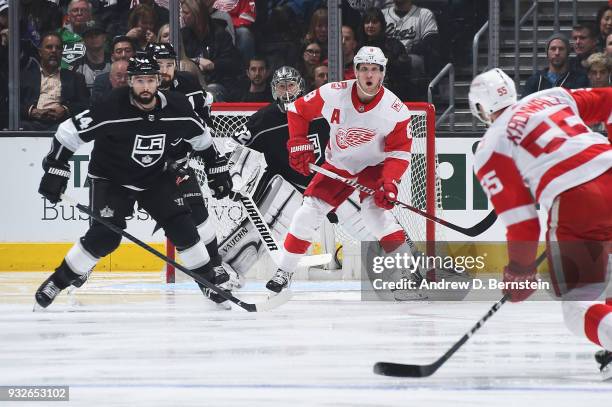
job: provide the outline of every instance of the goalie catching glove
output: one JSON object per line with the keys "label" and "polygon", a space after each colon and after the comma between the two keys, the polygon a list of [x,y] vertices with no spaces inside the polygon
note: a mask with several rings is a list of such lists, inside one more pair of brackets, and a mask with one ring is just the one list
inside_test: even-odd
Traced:
{"label": "goalie catching glove", "polygon": [[297,138],[288,139],[287,148],[289,152],[289,163],[292,169],[305,176],[309,176],[311,171],[310,172],[309,163],[315,163],[314,147],[307,139]]}
{"label": "goalie catching glove", "polygon": [[46,171],[41,180],[38,191],[40,194],[52,203],[56,203],[61,200],[61,196],[66,190],[68,181],[71,175],[69,163],[46,159],[43,160],[43,169]]}

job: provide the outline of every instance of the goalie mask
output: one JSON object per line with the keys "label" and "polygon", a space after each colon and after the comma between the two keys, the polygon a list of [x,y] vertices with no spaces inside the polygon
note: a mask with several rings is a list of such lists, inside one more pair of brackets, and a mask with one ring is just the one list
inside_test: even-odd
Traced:
{"label": "goalie mask", "polygon": [[274,72],[271,82],[272,94],[273,98],[280,107],[281,111],[286,112],[286,105],[293,102],[305,92],[305,82],[298,71],[295,68],[287,66],[282,66]]}
{"label": "goalie mask", "polygon": [[471,113],[481,121],[489,126],[492,122],[491,115],[496,112],[514,104],[517,102],[517,95],[514,81],[499,68],[494,68],[475,77],[470,85],[469,94],[469,102]]}

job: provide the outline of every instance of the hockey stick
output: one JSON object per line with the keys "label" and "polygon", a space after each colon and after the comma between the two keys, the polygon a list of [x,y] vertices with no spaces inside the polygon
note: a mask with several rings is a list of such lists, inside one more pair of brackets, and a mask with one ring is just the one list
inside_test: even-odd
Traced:
{"label": "hockey stick", "polygon": [[288,290],[284,290],[277,295],[270,297],[267,301],[257,304],[245,303],[224,290],[206,280],[201,276],[193,272],[182,265],[172,260],[134,236],[94,213],[89,207],[79,203],[74,199],[62,193],[61,199],[70,203],[82,212],[104,225],[114,232],[130,240],[142,248],[191,277],[199,283],[205,286],[226,299],[234,303],[249,312],[258,312],[271,310],[287,302],[291,297],[292,293]]}
{"label": "hockey stick", "polygon": [[[494,315],[509,298],[511,296],[507,293],[498,301],[490,309],[470,330],[443,355],[433,363],[426,365],[403,364],[388,362],[377,362],[373,369],[376,374],[395,377],[426,377],[430,376],[438,370],[460,347],[468,341],[468,339],[478,331],[490,317]],[[534,264],[536,268],[541,264],[546,257],[546,250],[536,260]]]}
{"label": "hockey stick", "polygon": [[[250,196],[236,192],[236,195],[246,211],[249,219],[257,231],[259,235],[270,255],[276,263],[278,263],[277,258],[281,253],[279,244],[274,237],[268,225],[264,220],[258,208],[253,200]],[[303,256],[298,263],[298,267],[309,267],[324,264],[331,262],[331,253],[326,253],[324,254]]]}
{"label": "hockey stick", "polygon": [[[495,211],[491,211],[484,219],[474,226],[467,228],[459,226],[430,214],[417,208],[397,200],[394,200],[393,203],[418,214],[430,220],[468,236],[474,237],[479,235],[491,227],[495,222],[497,218]],[[375,190],[362,185],[353,180],[341,176],[333,172],[311,163],[309,165],[311,170],[322,174],[330,178],[341,182],[369,195],[374,195]]]}

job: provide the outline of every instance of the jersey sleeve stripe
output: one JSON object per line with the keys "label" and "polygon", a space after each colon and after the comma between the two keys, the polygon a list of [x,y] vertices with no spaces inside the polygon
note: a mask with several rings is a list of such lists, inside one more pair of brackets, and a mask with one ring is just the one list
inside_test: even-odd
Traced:
{"label": "jersey sleeve stripe", "polygon": [[79,134],[87,133],[88,132],[98,128],[105,125],[115,123],[122,123],[126,122],[139,121],[144,119],[140,117],[137,118],[118,119],[116,120],[109,120],[101,122],[93,126],[89,127],[85,129],[79,130]]}
{"label": "jersey sleeve stripe", "polygon": [[610,146],[607,142],[606,144],[595,144],[568,158],[560,162],[549,169],[544,173],[536,189],[536,200],[539,201],[543,191],[548,187],[550,183],[564,174],[570,171],[576,170],[580,167],[588,163],[599,155],[611,151]]}
{"label": "jersey sleeve stripe", "polygon": [[516,207],[503,212],[499,214],[500,218],[507,227],[530,219],[539,218],[535,206],[532,204],[528,204],[522,206]]}
{"label": "jersey sleeve stripe", "polygon": [[385,154],[385,158],[394,158],[403,160],[410,161],[411,157],[411,152],[399,151],[390,151],[392,152],[388,152]]}

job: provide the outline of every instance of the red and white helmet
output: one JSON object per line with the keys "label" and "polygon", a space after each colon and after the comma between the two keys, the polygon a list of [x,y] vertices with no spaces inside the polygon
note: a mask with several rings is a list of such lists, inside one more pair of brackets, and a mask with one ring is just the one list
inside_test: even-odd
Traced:
{"label": "red and white helmet", "polygon": [[491,114],[514,104],[517,102],[517,94],[515,84],[513,80],[499,68],[494,68],[475,77],[470,85],[469,94],[469,103],[472,114],[484,123],[489,125],[492,123]]}
{"label": "red and white helmet", "polygon": [[362,46],[354,57],[353,62],[355,69],[357,68],[358,64],[364,63],[371,64],[376,64],[381,66],[383,73],[386,67],[387,59],[383,52],[380,48],[371,46]]}

